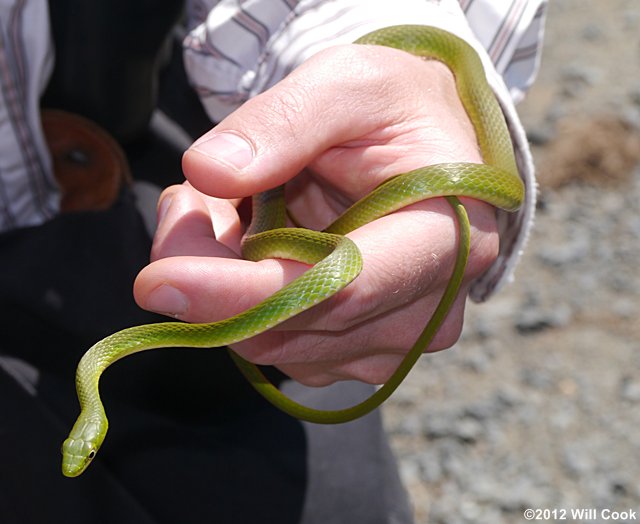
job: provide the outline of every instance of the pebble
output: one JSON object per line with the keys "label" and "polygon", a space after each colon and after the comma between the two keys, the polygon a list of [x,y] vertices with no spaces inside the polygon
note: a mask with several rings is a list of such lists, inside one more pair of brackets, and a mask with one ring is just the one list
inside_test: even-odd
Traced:
{"label": "pebble", "polygon": [[592,42],[596,42],[602,39],[604,35],[603,30],[600,25],[594,23],[586,26],[582,31],[582,37],[587,41]]}
{"label": "pebble", "polygon": [[575,229],[577,230],[568,232],[568,238],[562,239],[562,242],[554,241],[549,241],[542,246],[539,251],[539,256],[542,262],[551,266],[572,265],[584,259],[588,255],[592,245],[589,232],[581,229]]}
{"label": "pebble", "polygon": [[601,72],[597,69],[583,64],[575,63],[571,63],[564,67],[561,76],[562,93],[566,96],[572,98],[576,98],[581,95],[584,90],[596,84],[601,76]]}
{"label": "pebble", "polygon": [[594,469],[594,464],[591,455],[579,444],[566,446],[563,455],[563,465],[567,473],[574,478],[579,478],[586,475],[592,474]]}
{"label": "pebble", "polygon": [[555,138],[557,134],[555,129],[550,123],[546,122],[541,125],[532,128],[527,130],[527,136],[529,143],[535,146],[543,146],[549,143]]}
{"label": "pebble", "polygon": [[636,403],[636,402],[640,402],[640,379],[628,376],[625,376],[622,380],[620,391],[621,397],[623,400]]}
{"label": "pebble", "polygon": [[537,307],[522,309],[516,321],[515,326],[518,332],[523,335],[535,333],[543,330],[565,326],[570,322],[572,315],[572,311],[570,306],[564,303],[561,303],[549,308]]}

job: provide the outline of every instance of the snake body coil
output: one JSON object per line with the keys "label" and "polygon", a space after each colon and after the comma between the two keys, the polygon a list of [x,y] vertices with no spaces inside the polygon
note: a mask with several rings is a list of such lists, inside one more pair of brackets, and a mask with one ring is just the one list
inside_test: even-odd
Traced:
{"label": "snake body coil", "polygon": [[284,411],[298,418],[318,423],[340,423],[359,417],[376,408],[396,389],[434,337],[455,299],[463,277],[469,252],[470,227],[464,208],[456,196],[476,198],[508,211],[515,211],[522,202],[524,189],[518,175],[510,138],[503,115],[485,79],[483,68],[474,50],[460,39],[440,29],[422,26],[396,26],[373,32],[356,43],[395,47],[423,57],[437,59],[448,65],[455,75],[458,93],[474,127],[485,164],[453,163],[430,166],[399,175],[383,183],[368,196],[356,203],[322,233],[299,228],[285,228],[286,212],[282,187],[254,196],[254,219],[243,241],[243,256],[252,260],[274,257],[287,258],[313,264],[311,269],[264,301],[244,312],[228,319],[208,324],[192,324],[173,322],[139,326],[122,330],[96,343],[82,358],[77,368],[76,383],[81,412],[63,446],[62,474],[73,477],[81,474],[96,454],[106,435],[108,423],[100,397],[98,385],[101,374],[112,363],[133,353],[161,347],[219,347],[239,342],[263,332],[332,296],[356,278],[362,267],[361,256],[355,244],[343,235],[373,220],[417,201],[435,197],[446,197],[455,212],[459,227],[459,248],[451,278],[434,314],[413,347],[389,381],[368,399],[353,407],[331,411],[317,410],[300,405],[284,395],[266,379],[259,369],[230,350],[230,354],[244,375],[265,398]]}

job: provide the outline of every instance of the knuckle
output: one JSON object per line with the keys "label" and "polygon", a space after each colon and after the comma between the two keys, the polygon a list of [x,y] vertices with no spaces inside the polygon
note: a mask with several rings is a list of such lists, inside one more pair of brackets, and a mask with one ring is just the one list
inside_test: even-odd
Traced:
{"label": "knuckle", "polygon": [[431,344],[426,348],[426,352],[433,352],[443,350],[454,346],[458,341],[462,333],[465,303],[468,290],[464,289],[459,294],[459,296],[433,340]]}
{"label": "knuckle", "polygon": [[270,110],[275,121],[286,124],[292,136],[297,134],[300,118],[308,108],[310,100],[306,93],[305,89],[293,82],[290,82],[287,88],[281,89],[275,92],[271,101]]}
{"label": "knuckle", "polygon": [[468,209],[472,227],[472,234],[469,259],[467,270],[467,278],[472,279],[476,278],[483,274],[494,263],[498,256],[500,248],[500,237],[497,222],[495,209],[488,204],[478,201],[464,203]]}
{"label": "knuckle", "polygon": [[163,249],[164,245],[160,241],[154,240],[151,248],[149,258],[151,263],[159,260],[165,258]]}
{"label": "knuckle", "polygon": [[381,354],[357,360],[344,364],[335,370],[335,373],[340,376],[342,380],[356,380],[373,385],[379,385],[387,382],[399,366],[402,359],[401,355],[389,354]]}
{"label": "knuckle", "polygon": [[365,321],[370,317],[376,299],[374,295],[370,296],[370,301],[363,297],[363,293],[352,284],[324,302],[301,314],[296,322],[296,326],[306,330],[320,330],[332,335],[345,334]]}
{"label": "knuckle", "polygon": [[339,379],[331,373],[321,372],[314,370],[312,371],[304,369],[305,370],[293,367],[281,366],[280,369],[289,376],[304,386],[316,388],[328,386],[338,381]]}
{"label": "knuckle", "polygon": [[345,332],[361,324],[365,319],[369,317],[374,306],[374,296],[370,297],[370,302],[365,299],[361,290],[355,293],[353,289],[346,292],[342,292],[328,301],[326,308],[326,319],[325,330],[335,333]]}
{"label": "knuckle", "polygon": [[[289,77],[273,88],[255,99],[265,103],[260,105],[260,110],[256,113],[255,117],[262,126],[269,128],[276,126],[292,139],[300,136],[302,126],[308,125],[310,115],[318,115],[317,103],[312,94],[318,91],[314,87],[312,79],[293,77]],[[283,138],[280,133],[279,139]]]}
{"label": "knuckle", "polygon": [[235,352],[243,358],[254,364],[262,366],[276,365],[285,360],[285,352],[284,333],[271,331],[262,334],[231,346],[231,350]]}
{"label": "knuckle", "polygon": [[484,234],[479,238],[472,242],[469,258],[469,266],[468,276],[475,279],[488,270],[495,261],[499,253],[499,237],[497,233]]}

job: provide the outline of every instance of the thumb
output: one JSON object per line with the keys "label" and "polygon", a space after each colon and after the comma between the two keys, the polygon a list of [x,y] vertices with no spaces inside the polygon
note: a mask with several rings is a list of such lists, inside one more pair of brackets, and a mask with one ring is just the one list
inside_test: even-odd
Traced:
{"label": "thumb", "polygon": [[337,46],[317,54],[273,87],[248,101],[193,144],[183,157],[183,170],[190,183],[203,193],[222,198],[244,197],[282,184],[296,175],[319,155],[332,146],[361,137],[380,124],[370,117],[380,111],[379,94],[371,91],[378,82],[379,58],[364,46]]}

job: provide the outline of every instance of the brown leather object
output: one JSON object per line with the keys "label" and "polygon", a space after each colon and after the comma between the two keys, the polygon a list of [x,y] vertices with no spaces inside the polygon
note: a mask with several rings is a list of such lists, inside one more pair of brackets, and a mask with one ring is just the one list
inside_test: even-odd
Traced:
{"label": "brown leather object", "polygon": [[105,131],[95,123],[79,115],[63,111],[46,109],[41,112],[44,133],[52,156],[54,173],[62,192],[61,211],[65,212],[107,209],[113,204],[123,183],[131,183],[130,170],[124,153],[116,141]]}

